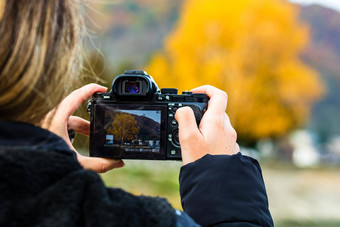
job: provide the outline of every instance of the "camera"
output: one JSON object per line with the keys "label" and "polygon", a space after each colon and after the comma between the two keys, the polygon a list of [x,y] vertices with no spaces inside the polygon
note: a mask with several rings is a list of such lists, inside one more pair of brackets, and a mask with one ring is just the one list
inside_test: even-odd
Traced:
{"label": "camera", "polygon": [[152,77],[148,75],[145,71],[137,70],[126,70],[124,74],[117,76],[112,83],[112,90],[107,93],[95,93],[92,97],[88,104],[87,109],[90,114],[90,156],[95,157],[105,157],[119,159],[139,159],[162,160],[181,160],[181,152],[178,133],[178,124],[174,117],[177,109],[184,106],[188,106],[192,108],[198,126],[203,115],[207,108],[209,99],[206,94],[199,94],[186,91],[179,95],[176,88],[164,88],[160,90]]}

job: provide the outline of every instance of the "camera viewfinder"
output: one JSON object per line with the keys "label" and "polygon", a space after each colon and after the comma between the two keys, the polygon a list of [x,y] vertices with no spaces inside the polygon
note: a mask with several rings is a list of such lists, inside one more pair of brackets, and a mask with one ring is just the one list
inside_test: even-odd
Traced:
{"label": "camera viewfinder", "polygon": [[140,92],[140,87],[139,82],[135,81],[126,81],[125,84],[125,92],[128,93],[136,94]]}

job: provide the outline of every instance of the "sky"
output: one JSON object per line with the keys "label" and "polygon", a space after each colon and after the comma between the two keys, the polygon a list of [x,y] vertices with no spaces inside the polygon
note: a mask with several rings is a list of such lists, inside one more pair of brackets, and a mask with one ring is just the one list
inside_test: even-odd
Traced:
{"label": "sky", "polygon": [[289,1],[302,4],[312,4],[314,3],[319,4],[326,7],[331,8],[340,12],[340,0],[289,0]]}

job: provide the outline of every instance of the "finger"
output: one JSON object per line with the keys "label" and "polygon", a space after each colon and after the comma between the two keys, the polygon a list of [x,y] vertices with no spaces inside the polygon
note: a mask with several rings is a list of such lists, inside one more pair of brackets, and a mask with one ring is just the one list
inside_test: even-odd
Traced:
{"label": "finger", "polygon": [[232,126],[230,122],[230,120],[227,114],[225,114],[224,127],[224,134],[227,140],[226,141],[227,144],[226,149],[228,155],[232,155],[238,153],[240,149],[239,148],[238,144],[236,143],[237,139],[237,134],[235,130]]}
{"label": "finger", "polygon": [[197,127],[197,125],[195,117],[193,111],[190,107],[181,107],[183,108],[179,108],[176,112],[175,117],[178,123],[179,129],[179,139],[181,144],[190,141],[195,138],[199,137],[201,135]]}
{"label": "finger", "polygon": [[236,131],[232,126],[229,118],[227,114],[225,112],[224,128],[228,138],[233,142],[236,142],[237,140],[237,135]]}
{"label": "finger", "polygon": [[225,112],[227,106],[227,102],[228,98],[227,94],[223,91],[212,86],[208,85],[205,85],[194,89],[192,89],[192,92],[197,93],[203,93],[207,94],[210,99],[208,105],[208,107],[207,112],[218,113]]}
{"label": "finger", "polygon": [[77,157],[79,162],[84,168],[92,170],[98,173],[103,173],[115,168],[120,168],[126,165],[125,164],[122,160],[111,159],[107,158],[91,157],[83,156],[78,154],[78,156]]}
{"label": "finger", "polygon": [[59,113],[55,115],[61,118],[57,120],[65,121],[68,120],[69,116],[73,114],[80,106],[83,102],[90,98],[94,93],[99,92],[106,92],[108,88],[99,85],[97,84],[93,84],[93,83],[84,86],[74,91],[68,96],[64,99],[62,103],[57,107],[57,112]]}
{"label": "finger", "polygon": [[225,113],[224,115],[224,119],[225,125],[230,125],[231,127],[231,124],[229,116]]}
{"label": "finger", "polygon": [[206,151],[202,144],[204,139],[203,136],[197,127],[196,120],[193,111],[190,107],[181,107],[176,112],[175,117],[178,122],[179,128],[179,139],[181,147],[182,153],[182,158],[183,164],[187,164],[192,162],[200,158],[204,155]]}
{"label": "finger", "polygon": [[90,122],[82,118],[75,116],[71,116],[69,119],[68,123],[68,127],[69,129],[73,129],[76,132],[86,136],[90,136]]}
{"label": "finger", "polygon": [[240,152],[240,148],[237,142],[235,145],[235,154],[239,153]]}
{"label": "finger", "polygon": [[51,124],[51,121],[52,119],[55,114],[56,108],[53,109],[45,115],[45,116],[42,121],[41,127],[47,129],[48,129]]}

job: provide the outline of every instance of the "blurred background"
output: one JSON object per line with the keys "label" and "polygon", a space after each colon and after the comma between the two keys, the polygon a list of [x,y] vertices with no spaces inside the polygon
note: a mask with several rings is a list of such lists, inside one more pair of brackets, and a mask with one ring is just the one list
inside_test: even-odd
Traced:
{"label": "blurred background", "polygon": [[[270,207],[276,226],[340,226],[340,41],[340,1],[284,0],[139,0],[106,0],[104,1],[89,1],[87,8],[88,33],[90,38],[87,42],[86,58],[83,73],[83,83],[96,81],[110,88],[113,78],[128,69],[140,69],[145,70],[154,77],[159,87],[177,87],[180,91],[189,90],[202,84],[211,84],[227,92],[229,96],[227,112],[238,134],[238,142],[241,146],[241,152],[260,160],[270,203]],[[181,166],[181,162],[135,161],[126,161],[126,167],[101,175],[106,184],[113,187],[121,187],[137,195],[141,194],[167,197],[174,207],[181,209],[179,194],[178,175]],[[75,142],[78,148],[87,152],[88,140],[78,135]],[[88,118],[85,111],[78,113]],[[93,74],[101,79],[94,79]]]}

